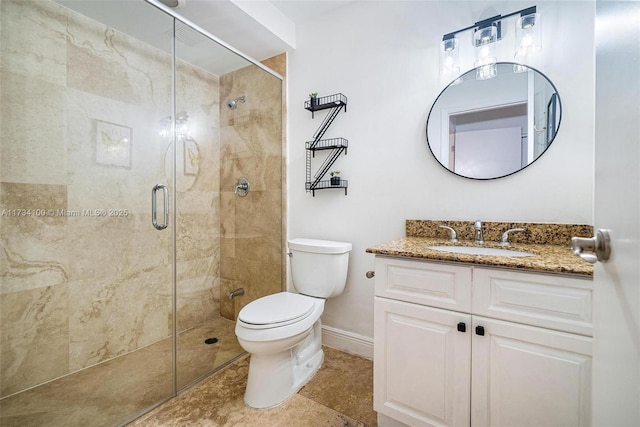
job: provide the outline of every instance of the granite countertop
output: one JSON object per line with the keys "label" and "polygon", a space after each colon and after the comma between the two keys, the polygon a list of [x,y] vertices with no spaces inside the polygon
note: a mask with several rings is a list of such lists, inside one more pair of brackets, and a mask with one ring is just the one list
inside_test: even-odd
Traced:
{"label": "granite countertop", "polygon": [[[461,240],[454,243],[436,234],[447,233],[435,224],[443,224],[443,221],[407,220],[407,236],[366,249],[366,252],[378,255],[470,264],[477,265],[525,270],[538,272],[575,275],[591,278],[593,274],[593,265],[583,260],[572,252],[564,234],[561,239],[551,239],[547,237],[533,240],[529,235],[528,242],[513,241],[509,246],[501,246],[492,235],[492,241],[488,241],[485,234],[485,244],[477,245],[471,240]],[[505,249],[527,252],[535,255],[526,257],[489,256],[447,252],[426,248],[430,246],[479,246],[488,248]],[[590,231],[588,226],[584,231],[569,229],[565,234],[589,235]],[[552,230],[558,235],[557,229],[545,225],[540,227],[544,230]],[[522,224],[530,230],[535,230],[536,225],[532,224]],[[506,224],[500,229],[513,228],[513,224]],[[522,239],[527,238],[529,233],[523,233]],[[464,225],[456,224],[462,230]],[[540,235],[549,235],[545,232]],[[545,241],[552,243],[541,243]]]}

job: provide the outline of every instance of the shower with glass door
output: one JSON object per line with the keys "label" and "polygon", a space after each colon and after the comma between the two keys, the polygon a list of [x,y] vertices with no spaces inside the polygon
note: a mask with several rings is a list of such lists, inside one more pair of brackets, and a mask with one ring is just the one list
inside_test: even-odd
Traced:
{"label": "shower with glass door", "polygon": [[[0,0],[0,242],[0,426],[74,425],[99,426],[122,425],[242,355],[234,333],[235,319],[240,308],[255,299],[283,289],[283,76],[231,49],[195,25],[176,16],[154,1]],[[251,183],[243,198],[235,190],[240,177]],[[267,64],[281,64],[280,57]]]}

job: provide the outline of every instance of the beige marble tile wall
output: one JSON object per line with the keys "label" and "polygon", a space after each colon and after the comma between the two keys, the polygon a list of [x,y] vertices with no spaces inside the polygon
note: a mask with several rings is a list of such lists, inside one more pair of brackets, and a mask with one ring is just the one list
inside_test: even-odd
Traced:
{"label": "beige marble tile wall", "polygon": [[176,232],[177,302],[178,332],[185,331],[219,316],[220,215],[220,149],[219,126],[219,79],[216,75],[179,61],[176,76],[176,109],[179,115],[182,111],[188,115],[189,136],[178,138],[176,170],[177,186],[177,225]]}
{"label": "beige marble tile wall", "polygon": [[[222,101],[244,95],[247,101],[233,110],[226,108],[225,102],[221,102],[220,116],[221,126],[221,253],[220,286],[221,290],[220,307],[222,316],[234,320],[242,307],[257,298],[280,291],[283,284],[282,214],[283,210],[282,183],[283,158],[282,153],[282,107],[283,97],[281,81],[255,66],[249,66],[220,77],[220,97]],[[243,176],[250,181],[251,190],[246,197],[238,197],[233,193],[236,179]],[[264,62],[284,76],[286,55],[282,54]],[[246,295],[230,300],[224,297],[231,291],[241,287],[245,289]]]}
{"label": "beige marble tile wall", "polygon": [[[0,104],[2,120],[0,124],[0,236],[3,244],[0,253],[0,372],[2,397],[107,360],[164,339],[171,334],[172,249],[170,229],[159,232],[151,228],[150,193],[154,184],[171,182],[167,151],[173,147],[158,134],[160,119],[171,115],[171,59],[167,54],[49,1],[1,0],[0,5]],[[197,106],[187,112],[199,125],[188,147],[187,174],[178,175],[178,220],[177,267],[179,297],[180,317],[180,328],[186,328],[211,316],[216,312],[218,264],[219,196],[218,80],[215,76],[181,63],[178,67],[177,88],[183,102]],[[125,216],[89,216],[87,212],[99,209],[128,209]],[[110,149],[121,150],[123,137],[128,137],[131,147],[115,157]],[[29,216],[17,213],[16,209],[33,210]]]}

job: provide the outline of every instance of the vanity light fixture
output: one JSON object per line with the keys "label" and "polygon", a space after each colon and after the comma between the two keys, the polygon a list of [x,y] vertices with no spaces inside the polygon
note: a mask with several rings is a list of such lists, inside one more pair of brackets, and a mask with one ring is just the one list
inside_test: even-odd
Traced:
{"label": "vanity light fixture", "polygon": [[440,53],[441,75],[446,82],[449,82],[460,75],[459,54],[459,41],[455,36],[455,34],[448,34],[443,37]]}
{"label": "vanity light fixture", "polygon": [[517,42],[515,56],[518,65],[514,66],[514,71],[521,72],[529,69],[524,65],[520,65],[527,57],[540,51],[540,41],[541,37],[540,24],[540,17],[536,10],[536,5],[505,15],[498,15],[478,22],[468,27],[444,35],[441,42],[440,63],[441,76],[448,81],[453,80],[460,75],[459,52],[460,48],[456,34],[473,29],[473,44],[475,51],[475,57],[476,79],[481,80],[489,79],[497,75],[497,59],[495,51],[496,43],[503,38],[502,25],[502,20],[520,14],[516,24],[516,38]]}
{"label": "vanity light fixture", "polygon": [[494,17],[490,19],[476,23],[477,27],[474,32],[475,59],[474,66],[476,69],[476,80],[484,80],[492,78],[497,75],[497,59],[495,55],[495,44],[500,38],[500,21],[493,21]]}
{"label": "vanity light fixture", "polygon": [[516,28],[515,32],[516,38],[516,51],[514,55],[515,61],[518,65],[514,65],[514,72],[522,72],[527,71],[527,67],[520,64],[533,55],[537,54],[541,49],[541,27],[540,14],[536,13],[536,7],[531,7],[520,12],[520,16],[516,23]]}

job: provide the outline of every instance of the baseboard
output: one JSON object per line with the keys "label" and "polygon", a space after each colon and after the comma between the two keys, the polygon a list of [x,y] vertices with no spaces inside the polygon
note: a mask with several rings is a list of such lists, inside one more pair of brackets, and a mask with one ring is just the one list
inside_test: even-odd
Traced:
{"label": "baseboard", "polygon": [[382,414],[378,413],[377,416],[378,423],[378,427],[407,427],[407,425],[401,422],[386,416]]}
{"label": "baseboard", "polygon": [[372,360],[373,358],[373,339],[358,334],[323,325],[322,328],[322,341],[323,345],[363,357]]}

